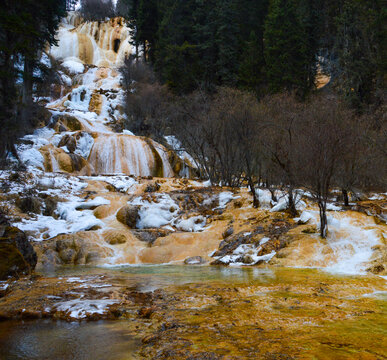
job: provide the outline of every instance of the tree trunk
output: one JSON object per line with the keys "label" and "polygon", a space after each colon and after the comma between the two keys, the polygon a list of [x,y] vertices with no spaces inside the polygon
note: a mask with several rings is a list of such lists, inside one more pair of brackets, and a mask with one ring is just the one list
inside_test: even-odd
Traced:
{"label": "tree trunk", "polygon": [[320,234],[321,238],[326,238],[327,236],[328,231],[328,227],[326,211],[326,204],[323,200],[319,200],[318,202],[320,218]]}
{"label": "tree trunk", "polygon": [[259,205],[259,200],[256,194],[255,187],[254,188],[254,183],[250,177],[248,180],[249,185],[251,193],[252,193],[253,199],[253,206],[254,208],[258,208],[260,204]]}
{"label": "tree trunk", "polygon": [[342,191],[343,198],[344,202],[344,206],[349,206],[349,201],[348,192],[347,190],[343,188]]}
{"label": "tree trunk", "polygon": [[24,106],[28,106],[32,103],[33,99],[32,97],[33,93],[33,63],[34,62],[29,59],[25,58],[24,64],[23,83],[23,94],[22,101]]}
{"label": "tree trunk", "polygon": [[21,126],[26,127],[28,123],[28,119],[29,119],[32,108],[33,100],[33,61],[25,57],[24,62],[23,85],[22,99],[21,116]]}
{"label": "tree trunk", "polygon": [[289,201],[288,199],[289,204],[289,208],[290,212],[293,217],[297,216],[297,211],[295,205],[293,194],[293,189],[291,188],[290,187],[288,191],[288,195]]}

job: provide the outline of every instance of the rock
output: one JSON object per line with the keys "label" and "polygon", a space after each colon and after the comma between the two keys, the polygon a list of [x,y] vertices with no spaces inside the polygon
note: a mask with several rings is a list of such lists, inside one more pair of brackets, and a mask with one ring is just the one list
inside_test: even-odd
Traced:
{"label": "rock", "polygon": [[127,239],[127,236],[122,232],[114,230],[109,230],[105,232],[104,231],[103,236],[106,242],[112,245],[114,245],[126,243]]}
{"label": "rock", "polygon": [[365,270],[374,274],[379,275],[377,274],[383,275],[386,271],[387,270],[383,264],[376,264],[372,266],[366,269],[368,270]]}
{"label": "rock", "polygon": [[73,172],[73,167],[72,160],[69,154],[64,153],[66,152],[62,152],[57,155],[57,161],[60,168],[62,170],[69,173]]}
{"label": "rock", "polygon": [[60,133],[67,131],[66,127],[62,124],[59,124],[57,132],[58,131]]}
{"label": "rock", "polygon": [[70,248],[66,248],[68,249],[61,250],[59,253],[59,257],[65,265],[66,264],[73,264],[75,259],[76,259],[77,253],[74,249]]}
{"label": "rock", "polygon": [[50,197],[47,197],[44,201],[45,207],[44,205],[43,215],[57,217],[57,216],[55,213],[56,208],[57,210],[57,205],[58,201]]}
{"label": "rock", "polygon": [[18,276],[22,274],[30,274],[35,267],[37,262],[37,255],[27,238],[25,233],[15,227],[7,226],[2,226],[0,233],[1,234],[0,241],[0,280],[3,280],[10,276]]}
{"label": "rock", "polygon": [[96,262],[102,257],[109,257],[113,255],[113,250],[95,241],[96,237],[86,232],[82,233],[74,234],[63,234],[49,240],[42,242],[38,242],[34,244],[35,248],[39,255],[39,266],[47,268],[54,268],[63,264],[76,265]]}
{"label": "rock", "polygon": [[230,236],[234,233],[234,229],[233,226],[228,227],[225,231],[224,231],[222,235],[223,239],[225,239]]}
{"label": "rock", "polygon": [[101,205],[96,208],[93,213],[96,218],[99,219],[103,219],[110,215],[111,206],[109,205]]}
{"label": "rock", "polygon": [[311,234],[317,233],[318,231],[316,225],[305,225],[307,226],[303,226],[302,233]]}
{"label": "rock", "polygon": [[23,213],[31,213],[40,214],[41,212],[41,207],[42,205],[40,200],[36,197],[31,196],[27,196],[27,197],[16,199],[16,204]]}
{"label": "rock", "polygon": [[159,190],[160,188],[160,183],[159,185],[156,181],[155,183],[148,184],[145,190],[145,192],[155,192]]}
{"label": "rock", "polygon": [[200,256],[193,256],[195,257],[190,257],[184,260],[184,264],[189,265],[200,265],[206,263],[206,261]]}
{"label": "rock", "polygon": [[97,262],[100,258],[100,256],[99,252],[96,251],[92,251],[88,253],[87,254],[85,258],[85,263],[88,264]]}
{"label": "rock", "polygon": [[143,307],[138,311],[138,315],[142,318],[146,319],[150,319],[152,315],[154,312],[154,308],[152,307]]}
{"label": "rock", "polygon": [[83,130],[83,127],[79,120],[75,117],[68,114],[61,114],[57,115],[54,115],[51,120],[50,127],[54,128],[57,132],[63,132],[58,130],[65,128],[65,130],[76,131]]}
{"label": "rock", "polygon": [[242,263],[247,264],[253,264],[255,262],[253,258],[252,259],[251,255],[247,254],[245,256],[244,254],[241,260]]}
{"label": "rock", "polygon": [[133,235],[137,237],[140,240],[148,243],[149,244],[153,244],[153,243],[157,238],[164,237],[170,234],[173,231],[169,230],[160,228],[161,229],[152,229],[136,230],[132,230]]}
{"label": "rock", "polygon": [[70,154],[70,159],[71,157],[73,171],[80,171],[89,164],[87,162],[83,157],[79,156],[81,155],[74,154]]}
{"label": "rock", "polygon": [[117,213],[116,217],[118,221],[125,225],[126,225],[131,228],[136,228],[136,224],[139,219],[139,214],[140,206],[126,205],[120,209]]}
{"label": "rock", "polygon": [[97,115],[99,115],[101,114],[103,98],[102,98],[101,94],[97,93],[98,92],[93,92],[93,93],[90,100],[89,107],[89,111],[97,113]]}
{"label": "rock", "polygon": [[73,136],[66,134],[61,139],[58,145],[58,147],[61,147],[66,146],[70,153],[72,153],[76,150],[77,144],[76,140]]}
{"label": "rock", "polygon": [[105,188],[110,192],[118,192],[118,191],[114,185],[110,184],[106,184]]}

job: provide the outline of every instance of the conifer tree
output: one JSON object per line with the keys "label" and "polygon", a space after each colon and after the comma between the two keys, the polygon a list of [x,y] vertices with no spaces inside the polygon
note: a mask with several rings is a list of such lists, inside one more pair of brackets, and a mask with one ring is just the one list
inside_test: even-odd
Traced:
{"label": "conifer tree", "polygon": [[264,86],[264,74],[263,72],[264,62],[262,50],[258,39],[254,31],[252,31],[249,37],[248,41],[245,42],[245,46],[242,55],[238,76],[238,82],[240,87],[250,91],[254,91],[257,95]]}
{"label": "conifer tree", "polygon": [[153,63],[155,59],[155,51],[159,21],[158,16],[158,4],[157,0],[139,0],[137,11],[137,38],[143,49],[144,60]]}
{"label": "conifer tree", "polygon": [[343,93],[352,106],[359,107],[363,104],[368,104],[372,102],[377,89],[384,87],[383,81],[386,71],[386,47],[387,40],[385,26],[387,13],[382,1],[378,0],[357,1],[351,1],[347,0],[344,4],[342,12],[337,19],[336,50],[339,58],[340,74],[339,84]]}
{"label": "conifer tree", "polygon": [[221,83],[229,86],[236,85],[238,68],[239,52],[239,29],[235,15],[237,9],[235,0],[218,0],[217,5],[218,12],[217,15],[217,23],[216,42],[218,49],[217,69],[219,78]]}
{"label": "conifer tree", "polygon": [[[17,1],[7,0],[3,3],[0,15],[0,138],[0,158],[4,158],[9,151],[16,155],[13,144],[16,138],[28,129],[27,119],[29,115],[28,109],[32,102],[32,92],[34,81],[34,71],[38,65],[38,60],[45,46],[56,42],[55,36],[61,17],[65,14],[67,2],[63,0],[43,0],[38,2],[31,0],[23,0]],[[20,93],[16,83],[22,79],[22,89]],[[19,94],[22,95],[22,103],[18,102]]]}
{"label": "conifer tree", "polygon": [[309,71],[310,59],[308,52],[308,44],[307,35],[305,29],[300,20],[297,10],[297,4],[295,0],[271,0],[270,9],[266,20],[264,37],[265,41],[265,47],[266,73],[270,90],[273,92],[277,92],[285,90],[290,91],[297,90],[303,95],[307,92],[310,87]]}

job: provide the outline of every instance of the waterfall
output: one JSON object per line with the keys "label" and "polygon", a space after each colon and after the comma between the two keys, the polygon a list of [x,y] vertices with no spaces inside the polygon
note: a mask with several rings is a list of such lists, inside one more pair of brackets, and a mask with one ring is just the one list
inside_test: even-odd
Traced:
{"label": "waterfall", "polygon": [[50,54],[57,59],[76,58],[86,64],[104,67],[119,66],[127,56],[131,54],[132,48],[130,41],[130,34],[129,29],[122,18],[115,18],[105,22],[80,22],[80,18],[76,13],[70,12],[66,20],[62,25],[59,31],[60,44],[51,48]]}
{"label": "waterfall", "polygon": [[59,43],[50,49],[50,54],[59,64],[61,75],[72,80],[67,82],[67,86],[72,85],[61,98],[51,102],[47,106],[53,113],[56,120],[43,144],[36,133],[36,148],[45,153],[40,144],[53,146],[53,150],[61,146],[61,151],[51,151],[48,155],[50,164],[45,167],[47,171],[69,171],[82,168],[92,169],[95,174],[120,174],[140,176],[171,177],[175,175],[170,164],[168,150],[151,139],[116,132],[122,125],[125,115],[123,111],[124,92],[121,86],[121,76],[117,69],[132,51],[130,43],[130,32],[122,18],[116,18],[101,22],[83,22],[77,12],[70,12],[68,16],[61,24],[58,35]]}
{"label": "waterfall", "polygon": [[[172,176],[173,172],[170,165],[166,159],[161,157],[157,159],[152,148],[147,141],[135,136],[120,134],[99,134],[91,151],[89,158],[89,162],[93,167],[96,173],[101,174],[123,174],[139,176],[161,176],[165,177]],[[158,144],[160,153],[162,147]]]}

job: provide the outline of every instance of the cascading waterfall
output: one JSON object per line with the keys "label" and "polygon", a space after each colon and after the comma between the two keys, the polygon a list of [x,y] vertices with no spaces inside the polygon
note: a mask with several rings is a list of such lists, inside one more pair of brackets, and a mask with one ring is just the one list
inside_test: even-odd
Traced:
{"label": "cascading waterfall", "polygon": [[[288,248],[287,256],[282,259],[277,259],[281,264],[287,266],[320,268],[334,273],[353,274],[365,273],[371,262],[375,253],[373,249],[383,244],[386,236],[386,226],[381,224],[376,224],[374,218],[361,213],[347,210],[348,211],[328,211],[328,235],[326,239],[321,239],[318,234],[301,235],[300,241],[292,243]],[[308,226],[313,225],[319,226],[319,215],[317,210],[313,209],[306,209],[300,217],[308,220]]]}
{"label": "cascading waterfall", "polygon": [[[89,158],[89,162],[93,167],[96,173],[101,174],[125,174],[139,176],[147,176],[160,174],[166,177],[171,176],[173,172],[164,154],[164,159],[157,159],[149,144],[141,138],[129,135],[105,134],[100,134],[97,138],[91,151]],[[158,154],[166,153],[166,149],[160,149]],[[158,168],[161,164],[162,168]]]}
{"label": "cascading waterfall", "polygon": [[[125,116],[122,112],[122,103],[124,99],[124,93],[120,85],[121,77],[117,69],[132,51],[129,30],[122,18],[116,18],[101,22],[83,22],[77,13],[71,12],[61,25],[58,33],[59,43],[50,49],[50,55],[63,66],[62,78],[67,79],[67,84],[73,84],[63,97],[48,104],[48,108],[52,111],[59,123],[54,125],[55,133],[50,132],[43,145],[51,144],[54,148],[61,147],[60,151],[45,151],[46,171],[71,171],[80,173],[79,167],[91,169],[94,174],[123,174],[127,175],[171,177],[174,173],[169,162],[169,152],[161,145],[149,139],[130,135],[126,132],[118,133],[112,130],[112,125],[120,124]],[[34,148],[41,149],[41,142],[38,141]],[[54,157],[61,155],[61,161]],[[76,160],[76,167],[71,165]]]}
{"label": "cascading waterfall", "polygon": [[122,18],[115,18],[105,22],[82,22],[80,16],[75,13],[70,13],[62,25],[59,31],[59,35],[60,43],[51,49],[50,54],[57,59],[62,59],[71,58],[78,59],[86,64],[104,67],[108,67],[122,64],[123,60],[132,53],[132,47],[130,44],[130,38],[129,29]]}

